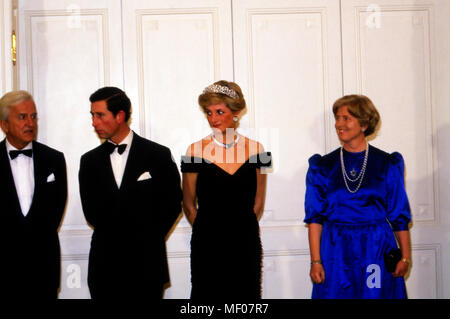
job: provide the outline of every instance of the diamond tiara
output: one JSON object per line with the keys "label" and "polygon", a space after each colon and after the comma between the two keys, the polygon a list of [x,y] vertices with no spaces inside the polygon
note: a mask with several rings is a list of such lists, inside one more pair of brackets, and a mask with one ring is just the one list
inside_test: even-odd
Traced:
{"label": "diamond tiara", "polygon": [[207,87],[203,90],[203,93],[219,93],[224,94],[234,99],[238,97],[237,92],[225,86],[217,85],[214,84]]}

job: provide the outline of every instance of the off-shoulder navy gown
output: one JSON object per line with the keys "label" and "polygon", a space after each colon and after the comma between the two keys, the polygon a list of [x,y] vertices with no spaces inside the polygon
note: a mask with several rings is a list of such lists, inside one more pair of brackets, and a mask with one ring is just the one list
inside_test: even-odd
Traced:
{"label": "off-shoulder navy gown", "polygon": [[[345,186],[341,166],[339,149],[324,156],[316,154],[309,159],[309,168],[306,179],[305,216],[305,223],[318,223],[323,225],[321,244],[321,258],[325,272],[325,282],[313,286],[312,298],[373,298],[390,299],[407,297],[403,276],[396,278],[384,268],[384,254],[397,246],[393,231],[407,230],[411,217],[409,204],[404,185],[404,163],[401,154],[397,152],[388,154],[370,145],[366,171],[360,189],[355,193],[350,193]],[[344,162],[348,177],[353,169],[359,174],[364,158],[365,152],[351,153],[344,150]],[[355,190],[358,182],[349,182],[350,189]]]}
{"label": "off-shoulder navy gown", "polygon": [[232,175],[228,173],[212,162],[198,157],[182,157],[181,168],[182,173],[191,172],[198,173],[196,188],[198,203],[197,215],[192,228],[191,247],[191,280],[192,286],[191,299],[229,299],[236,298],[257,299],[261,297],[261,260],[262,250],[258,222],[253,209],[256,190],[256,169],[271,165],[271,156],[269,151],[252,156]]}

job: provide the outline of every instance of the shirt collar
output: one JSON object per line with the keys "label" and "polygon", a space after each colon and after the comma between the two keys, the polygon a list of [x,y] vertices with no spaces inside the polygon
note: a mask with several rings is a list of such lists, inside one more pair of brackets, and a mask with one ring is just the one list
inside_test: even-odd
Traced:
{"label": "shirt collar", "polygon": [[115,144],[113,145],[127,144],[125,151],[128,150],[132,142],[133,138],[133,132],[130,128],[130,131],[128,135],[119,143],[117,144],[108,139],[107,141],[110,143]]}
{"label": "shirt collar", "polygon": [[[6,146],[7,152],[8,152],[12,150],[19,150],[11,144],[6,137]],[[29,143],[25,146],[25,147],[20,150],[23,150],[32,149],[32,142],[31,142]]]}

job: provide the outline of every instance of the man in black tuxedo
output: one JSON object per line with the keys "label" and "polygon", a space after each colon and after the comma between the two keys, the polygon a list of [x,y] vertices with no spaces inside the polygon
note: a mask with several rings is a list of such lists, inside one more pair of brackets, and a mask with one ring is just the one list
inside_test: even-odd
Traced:
{"label": "man in black tuxedo", "polygon": [[62,153],[35,141],[37,130],[37,111],[32,97],[27,91],[15,91],[5,94],[0,101],[0,125],[6,137],[0,144],[0,249],[1,255],[0,270],[2,295],[6,294],[10,299],[56,299],[60,282],[60,250],[58,232],[67,199],[67,182],[65,158]]}
{"label": "man in black tuxedo", "polygon": [[123,91],[114,87],[103,87],[90,96],[92,124],[98,136],[106,141],[81,157],[79,176],[80,194],[85,217],[94,230],[89,258],[88,283],[92,299],[161,299],[164,285],[169,281],[165,239],[181,211],[181,202],[182,196],[179,172],[168,148],[141,137],[129,129],[128,121],[131,111],[131,102]]}

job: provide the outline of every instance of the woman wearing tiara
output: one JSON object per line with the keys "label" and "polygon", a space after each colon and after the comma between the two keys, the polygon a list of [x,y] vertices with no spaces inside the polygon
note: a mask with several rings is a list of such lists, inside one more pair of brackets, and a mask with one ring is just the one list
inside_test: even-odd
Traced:
{"label": "woman wearing tiara", "polygon": [[191,299],[248,298],[256,299],[261,298],[261,258],[262,252],[258,222],[263,210],[266,186],[266,175],[262,172],[263,168],[271,165],[271,154],[264,151],[261,144],[241,135],[236,131],[240,115],[247,105],[239,86],[233,82],[219,81],[204,89],[203,93],[199,96],[198,101],[212,130],[211,134],[188,147],[186,156],[182,156],[181,169],[183,176],[183,206],[185,214],[192,227],[191,250]]}
{"label": "woman wearing tiara", "polygon": [[[335,128],[343,146],[324,156],[316,154],[309,159],[309,168],[306,179],[305,223],[309,224],[309,239],[311,259],[310,276],[313,282],[312,298],[355,298],[386,299],[407,298],[404,277],[409,268],[411,255],[408,225],[411,218],[410,209],[404,185],[404,163],[401,154],[397,152],[389,154],[368,144],[365,138],[374,132],[380,118],[379,114],[370,99],[361,95],[347,95],[334,102]],[[393,270],[389,271],[385,267],[386,254],[397,248],[396,239],[400,247],[401,257],[393,262]]]}

